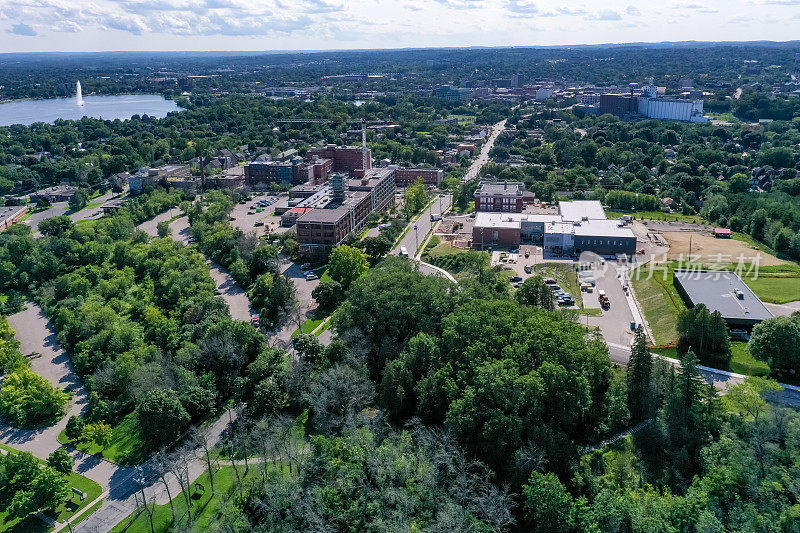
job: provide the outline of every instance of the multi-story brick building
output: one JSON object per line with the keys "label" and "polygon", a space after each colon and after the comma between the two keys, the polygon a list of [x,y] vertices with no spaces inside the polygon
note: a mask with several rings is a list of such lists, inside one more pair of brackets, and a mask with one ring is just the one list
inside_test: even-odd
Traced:
{"label": "multi-story brick building", "polygon": [[305,183],[308,178],[308,170],[306,164],[299,157],[291,161],[278,161],[252,162],[244,167],[244,176],[246,185],[254,188],[272,183],[291,184]]}
{"label": "multi-story brick building", "polygon": [[[333,171],[338,172],[348,172],[351,176],[358,171],[363,171],[363,154],[362,147],[358,146],[338,146],[333,144],[329,144],[324,147],[313,148],[309,149],[306,156],[309,161],[313,160],[314,156],[325,159],[331,159],[333,162]],[[372,157],[371,150],[367,147],[366,162],[366,169],[372,168]]]}
{"label": "multi-story brick building", "polygon": [[333,159],[323,158],[316,155],[313,155],[307,163],[309,170],[309,178],[316,184],[320,184],[326,182],[330,174],[334,169],[334,163]]}
{"label": "multi-story brick building", "polygon": [[443,169],[429,168],[405,168],[401,167],[396,169],[395,174],[395,182],[397,186],[407,186],[415,183],[420,177],[425,185],[437,186],[441,183],[444,173]]}
{"label": "multi-story brick building", "polygon": [[330,193],[332,201],[323,207],[313,209],[299,217],[297,221],[297,235],[300,255],[306,257],[326,254],[335,246],[339,245],[349,234],[362,228],[371,212],[384,209],[393,201],[395,188],[393,168],[368,169],[365,178],[348,180],[346,187],[344,180],[331,178]]}
{"label": "multi-story brick building", "polygon": [[485,181],[480,183],[479,187],[474,194],[475,206],[475,211],[490,212],[512,212],[519,213],[523,211],[523,200],[524,184],[520,182],[503,182]]}

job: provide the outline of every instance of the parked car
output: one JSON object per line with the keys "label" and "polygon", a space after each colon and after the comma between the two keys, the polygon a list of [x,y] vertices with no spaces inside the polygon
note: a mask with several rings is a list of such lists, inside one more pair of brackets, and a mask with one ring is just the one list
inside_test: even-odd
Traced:
{"label": "parked car", "polygon": [[254,223],[254,227],[257,227],[264,226],[264,222],[260,220]]}
{"label": "parked car", "polygon": [[555,292],[558,291],[562,291],[562,289],[559,285],[555,284],[551,284],[549,288]]}
{"label": "parked car", "polygon": [[311,264],[307,262],[303,264],[302,263],[301,268],[300,266],[301,270],[306,270],[310,269],[311,265]]}
{"label": "parked car", "polygon": [[514,276],[510,278],[510,282],[514,283],[523,281],[521,280],[523,279],[519,276]]}
{"label": "parked car", "polygon": [[556,280],[552,278],[545,278],[544,280],[545,284],[552,285],[556,285]]}
{"label": "parked car", "polygon": [[526,250],[524,255],[526,259],[527,258],[530,256],[530,251],[528,250]]}
{"label": "parked car", "polygon": [[311,272],[307,272],[309,273],[306,273],[305,278],[308,282],[309,281],[315,280],[319,279],[317,275]]}
{"label": "parked car", "polygon": [[260,320],[258,316],[255,316],[251,317],[251,323],[253,327],[259,328],[260,326]]}
{"label": "parked car", "polygon": [[525,273],[530,274],[532,273],[532,269],[531,265],[525,265],[524,268]]}

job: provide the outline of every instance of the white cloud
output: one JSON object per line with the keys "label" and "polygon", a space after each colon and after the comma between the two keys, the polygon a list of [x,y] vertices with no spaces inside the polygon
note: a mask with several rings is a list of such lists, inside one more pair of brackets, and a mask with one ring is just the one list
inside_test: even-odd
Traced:
{"label": "white cloud", "polygon": [[73,21],[68,21],[58,21],[51,26],[51,30],[58,32],[78,33],[78,32],[82,31],[82,27],[77,23]]}
{"label": "white cloud", "polygon": [[[633,4],[631,0],[576,1],[554,0],[137,0],[0,0],[0,30],[6,37],[0,40],[0,51],[129,49],[134,50],[194,50],[382,48],[389,47],[568,44],[641,41],[726,40],[733,38],[788,40],[796,38],[799,0],[674,0],[653,4]],[[747,27],[746,36],[741,36],[741,28]],[[758,17],[748,21],[744,16]]]}
{"label": "white cloud", "polygon": [[36,30],[31,26],[24,23],[18,22],[20,23],[13,24],[11,28],[7,30],[8,33],[21,36],[36,36],[37,34]]}
{"label": "white cloud", "polygon": [[513,13],[524,15],[534,15],[540,12],[539,8],[533,2],[526,0],[507,0],[506,5],[507,10]]}
{"label": "white cloud", "polygon": [[617,11],[610,9],[604,9],[597,12],[596,16],[594,17],[596,20],[607,21],[617,21],[622,19],[621,15]]}

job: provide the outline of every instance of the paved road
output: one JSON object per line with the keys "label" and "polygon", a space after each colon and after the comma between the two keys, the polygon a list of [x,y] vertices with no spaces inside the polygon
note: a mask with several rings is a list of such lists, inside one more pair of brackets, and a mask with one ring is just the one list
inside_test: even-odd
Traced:
{"label": "paved road", "polygon": [[630,322],[634,320],[619,278],[614,262],[607,261],[603,267],[595,270],[596,286],[592,293],[582,293],[585,301],[593,301],[588,307],[598,307],[594,304],[598,297],[598,290],[605,290],[610,302],[610,309],[603,311],[602,316],[592,316],[584,319],[589,325],[598,326],[606,342],[629,345],[633,337],[633,333],[630,329]]}
{"label": "paved road", "polygon": [[249,321],[253,314],[252,309],[248,295],[238,284],[227,270],[212,261],[207,261],[210,267],[210,275],[215,282],[220,295],[228,305],[231,315],[234,320]]}
{"label": "paved road", "polygon": [[452,202],[452,195],[447,194],[436,199],[419,217],[415,222],[409,222],[410,229],[402,239],[397,244],[391,252],[394,256],[399,254],[402,246],[405,246],[410,256],[414,257],[419,246],[424,240],[427,233],[434,224],[431,220],[431,215],[440,215],[448,210]]}
{"label": "paved road", "polygon": [[498,137],[501,132],[505,129],[506,119],[505,119],[492,126],[491,130],[481,148],[479,156],[473,162],[462,179],[463,182],[467,182],[472,181],[478,177],[479,172],[483,165],[489,161],[489,153]]}
{"label": "paved road", "polygon": [[[0,424],[0,442],[19,450],[28,451],[40,458],[44,459],[55,450],[63,447],[57,440],[58,435],[65,427],[69,416],[81,414],[85,408],[86,400],[86,392],[79,376],[74,372],[69,357],[58,343],[56,335],[40,307],[34,303],[29,302],[25,310],[8,317],[9,323],[16,331],[16,336],[21,344],[20,349],[23,354],[38,353],[42,356],[31,359],[31,366],[33,370],[50,381],[54,385],[72,392],[73,396],[66,415],[53,426],[31,430],[23,430]],[[104,490],[109,488],[111,482],[130,470],[93,456],[76,450],[71,450],[70,454],[75,461],[75,471],[100,484]]]}
{"label": "paved road", "polygon": [[175,207],[158,215],[153,218],[138,225],[137,228],[142,230],[152,237],[157,237],[157,225],[163,221],[168,221],[181,213],[181,208]]}
{"label": "paved road", "polygon": [[[73,527],[71,531],[89,533],[103,533],[109,531],[118,523],[136,510],[136,503],[134,494],[139,491],[140,486],[137,480],[141,472],[133,467],[124,471],[120,470],[110,481],[108,490],[104,494],[105,501],[102,506],[85,520]],[[210,446],[214,446],[221,440],[225,428],[229,422],[229,418],[236,419],[232,414],[225,413],[203,431]],[[155,498],[157,503],[162,505],[169,502],[167,490],[160,481],[146,482],[145,493],[149,502]],[[200,451],[196,450],[197,458],[191,461],[188,470],[190,479],[193,483],[206,469],[206,463],[202,460]],[[169,475],[167,479],[169,486],[169,491],[174,499],[180,492],[180,487],[176,477]],[[146,462],[142,469],[147,471],[149,466]]]}
{"label": "paved road", "polygon": [[[86,208],[70,215],[71,220],[74,222],[98,218],[102,216],[103,212],[100,206],[96,207]],[[99,203],[102,205],[119,194],[110,191],[95,198],[89,200],[90,203]]]}
{"label": "paved road", "polygon": [[68,202],[56,202],[48,209],[43,211],[31,214],[31,216],[26,219],[24,223],[30,226],[35,234],[38,230],[38,226],[41,221],[57,216],[60,216],[65,214],[69,208],[68,206]]}
{"label": "paved road", "polygon": [[783,304],[775,304],[764,302],[764,304],[771,313],[776,316],[788,316],[796,312],[800,311],[800,301],[794,301]]}

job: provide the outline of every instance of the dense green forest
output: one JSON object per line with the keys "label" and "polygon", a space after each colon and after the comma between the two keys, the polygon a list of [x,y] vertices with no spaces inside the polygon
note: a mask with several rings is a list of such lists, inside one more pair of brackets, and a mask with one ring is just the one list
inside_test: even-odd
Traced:
{"label": "dense green forest", "polygon": [[[229,531],[299,531],[317,527],[339,532],[356,530],[632,532],[793,531],[799,526],[794,493],[798,468],[797,432],[800,419],[795,411],[768,405],[763,396],[775,385],[757,377],[733,387],[723,399],[699,377],[696,356],[688,351],[679,370],[651,358],[640,327],[628,371],[610,365],[606,346],[565,313],[520,304],[506,291],[507,284],[494,283],[494,271],[478,265],[457,289],[446,280],[424,276],[403,259],[389,258],[353,283],[334,318],[337,338],[324,347],[311,334],[294,342],[297,356],[279,368],[260,398],[242,389],[248,403],[228,440],[231,449],[242,455],[255,453],[273,457],[283,468],[250,464],[256,475],[242,484],[237,500],[219,516],[219,526]],[[245,376],[275,372],[278,353],[260,355]],[[635,423],[637,431],[603,446],[595,445]]]}
{"label": "dense green forest", "polygon": [[[115,424],[130,413],[138,413],[140,436],[151,449],[171,442],[191,423],[202,419],[232,393],[238,372],[255,359],[266,346],[266,337],[246,323],[232,321],[226,303],[215,295],[215,286],[204,257],[193,248],[187,248],[168,237],[152,239],[133,226],[184,200],[181,192],[157,190],[129,202],[116,214],[87,225],[73,224],[68,217],[54,217],[39,224],[43,237],[34,239],[28,226],[16,225],[0,235],[0,256],[3,267],[2,290],[30,295],[41,303],[58,335],[59,342],[70,354],[76,369],[84,378],[90,397],[85,422]],[[257,248],[251,251],[254,256],[269,256]]]}
{"label": "dense green forest", "polygon": [[[88,410],[66,424],[66,439],[105,446],[120,430],[139,443],[113,459],[136,464],[151,455],[154,480],[204,454],[209,481],[233,468],[230,492],[216,494],[218,506],[202,522],[209,531],[306,531],[788,533],[800,531],[800,413],[767,401],[779,387],[773,380],[751,377],[721,393],[701,378],[697,359],[727,361],[732,351],[721,316],[699,306],[678,317],[680,366],[652,357],[641,326],[636,330],[628,367],[614,365],[602,337],[569,310],[555,310],[550,290],[535,276],[515,292],[486,256],[474,251],[447,258],[441,265],[459,272],[459,284],[424,274],[410,260],[387,255],[408,220],[375,214],[367,224],[391,223],[378,237],[352,237],[334,251],[313,297],[331,319],[325,337],[298,333],[285,348],[266,332],[298,311],[291,281],[280,273],[279,262],[294,256],[297,236],[288,232],[268,242],[229,224],[232,207],[245,198],[242,191],[207,191],[201,196],[159,188],[129,199],[115,214],[74,224],[67,215],[41,221],[37,238],[24,223],[0,232],[0,287],[3,316],[19,311],[27,300],[40,303],[88,391]],[[463,138],[472,123],[491,124],[508,117],[509,131],[501,135],[480,175],[524,182],[540,199],[595,198],[622,212],[681,212],[747,234],[786,257],[800,259],[800,125],[798,99],[765,96],[795,66],[797,47],[782,45],[453,50],[260,55],[227,57],[231,68],[212,77],[197,78],[180,111],[160,120],[144,116],[125,121],[82,120],[0,128],[0,194],[24,193],[65,180],[87,188],[102,188],[111,174],[165,161],[186,162],[225,147],[305,152],[314,143],[356,143],[353,120],[386,121],[400,127],[367,135],[374,157],[406,165],[439,163],[438,151]],[[673,91],[688,77],[712,90],[707,110],[726,114],[729,124],[694,124],[586,115],[559,104],[455,103],[430,97],[435,83],[471,84],[516,73],[532,78],[622,83],[650,75]],[[58,420],[69,397],[32,372],[7,322],[0,317],[0,415],[21,427]],[[221,60],[202,56],[158,57],[125,66],[125,54],[101,57],[94,76],[81,76],[86,92],[154,91],[177,98],[181,92],[174,81],[149,81],[164,64],[188,75],[206,72]],[[0,501],[21,516],[64,499],[63,456],[41,469],[32,456],[17,454],[0,459]],[[4,98],[66,96],[78,69],[69,60],[57,68],[44,56],[29,63],[0,65]],[[800,360],[800,316],[767,320],[754,329],[749,350],[777,376],[795,374]],[[264,329],[233,320],[210,275],[207,259],[227,269],[249,297]],[[325,97],[273,100],[261,94],[266,84],[322,85],[324,77],[360,71],[393,73],[363,80],[325,81]],[[187,246],[170,239],[167,224],[152,238],[135,226],[177,205],[187,215],[194,244]],[[452,189],[456,209],[467,211],[476,184],[461,183],[466,159],[448,171],[443,187]],[[204,449],[202,426],[229,408],[224,437],[215,450]],[[406,210],[424,205],[428,193],[419,184],[406,195]],[[354,94],[366,89],[383,93],[357,107]],[[200,527],[173,515],[173,529]],[[471,118],[460,123],[437,120],[453,115]],[[331,122],[278,122],[300,117]]]}

